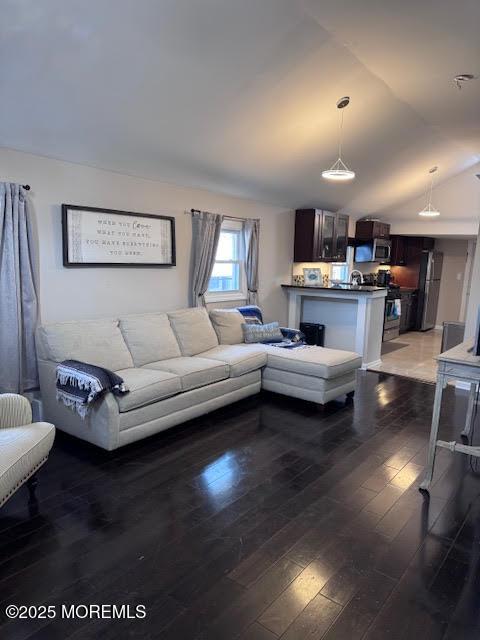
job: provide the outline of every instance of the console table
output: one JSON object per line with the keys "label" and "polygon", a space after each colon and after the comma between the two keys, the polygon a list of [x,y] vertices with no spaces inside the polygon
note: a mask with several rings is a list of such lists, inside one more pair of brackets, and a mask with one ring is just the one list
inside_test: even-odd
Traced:
{"label": "console table", "polygon": [[467,341],[437,356],[438,369],[429,445],[428,458],[425,477],[419,489],[427,492],[430,486],[433,474],[437,447],[446,448],[453,452],[480,457],[480,446],[473,446],[453,441],[447,442],[437,439],[443,391],[449,380],[458,380],[469,384],[470,391],[465,426],[462,432],[462,436],[470,436],[475,412],[475,406],[478,401],[480,382],[480,357],[472,354],[468,350],[472,345],[472,341]]}

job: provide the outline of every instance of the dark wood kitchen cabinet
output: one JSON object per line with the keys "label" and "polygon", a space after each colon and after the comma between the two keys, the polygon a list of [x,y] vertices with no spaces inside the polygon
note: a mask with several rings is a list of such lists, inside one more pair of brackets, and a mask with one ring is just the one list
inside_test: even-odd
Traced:
{"label": "dark wood kitchen cabinet", "polygon": [[404,236],[400,235],[391,235],[391,258],[390,262],[391,266],[415,266],[419,263],[422,252],[434,249],[434,239],[429,237]]}
{"label": "dark wood kitchen cabinet", "polygon": [[400,327],[399,330],[401,334],[415,329],[416,321],[418,298],[418,291],[401,291],[400,295],[401,305]]}
{"label": "dark wood kitchen cabinet", "polygon": [[404,236],[396,235],[391,235],[391,258],[390,262],[391,266],[404,266],[407,264],[408,242],[408,237]]}
{"label": "dark wood kitchen cabinet", "polygon": [[296,211],[295,227],[294,262],[345,262],[348,242],[348,234],[349,216],[318,209],[305,209]]}
{"label": "dark wood kitchen cabinet", "polygon": [[347,253],[348,241],[349,216],[341,214],[336,214],[335,225],[335,251],[336,255],[335,259],[339,262],[345,262]]}
{"label": "dark wood kitchen cabinet", "polygon": [[320,243],[320,259],[326,261],[330,261],[334,260],[336,251],[335,234],[335,214],[327,211],[323,211],[322,215]]}
{"label": "dark wood kitchen cabinet", "polygon": [[376,220],[360,220],[356,222],[356,227],[355,238],[361,240],[386,239],[390,239],[390,224],[381,222]]}
{"label": "dark wood kitchen cabinet", "polygon": [[294,256],[294,262],[313,262],[321,260],[321,249],[322,227],[323,212],[321,210],[310,209],[306,210],[296,210],[295,225]]}

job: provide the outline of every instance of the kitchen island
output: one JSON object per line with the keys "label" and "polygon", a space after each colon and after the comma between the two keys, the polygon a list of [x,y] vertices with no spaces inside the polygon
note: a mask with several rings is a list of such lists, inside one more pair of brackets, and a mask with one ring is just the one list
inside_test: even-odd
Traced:
{"label": "kitchen island", "polygon": [[385,307],[387,288],[363,285],[296,285],[282,284],[288,298],[288,326],[298,328],[301,321],[325,324],[325,347],[354,351],[362,355],[362,369],[380,364]]}

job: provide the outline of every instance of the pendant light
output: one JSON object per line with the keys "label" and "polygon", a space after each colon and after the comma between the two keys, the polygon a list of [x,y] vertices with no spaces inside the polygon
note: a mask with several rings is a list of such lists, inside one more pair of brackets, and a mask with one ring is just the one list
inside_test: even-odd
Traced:
{"label": "pendant light", "polygon": [[343,127],[344,113],[343,109],[348,106],[351,99],[347,96],[342,98],[338,101],[336,106],[340,111],[339,136],[338,158],[331,168],[322,172],[322,177],[328,180],[335,181],[348,181],[355,178],[355,172],[349,169],[342,159],[342,139]]}
{"label": "pendant light", "polygon": [[419,216],[428,217],[438,217],[441,213],[432,205],[432,195],[433,187],[434,175],[438,168],[437,166],[430,168],[429,173],[431,176],[430,187],[429,191],[427,204],[424,209],[421,210],[418,214]]}

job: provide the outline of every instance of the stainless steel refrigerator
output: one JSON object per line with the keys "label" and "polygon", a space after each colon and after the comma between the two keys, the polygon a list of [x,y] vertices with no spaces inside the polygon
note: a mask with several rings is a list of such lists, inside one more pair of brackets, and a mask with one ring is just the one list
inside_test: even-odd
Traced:
{"label": "stainless steel refrigerator", "polygon": [[443,262],[443,253],[432,251],[425,251],[422,255],[420,268],[417,325],[418,330],[425,331],[435,327],[439,296],[440,284]]}

